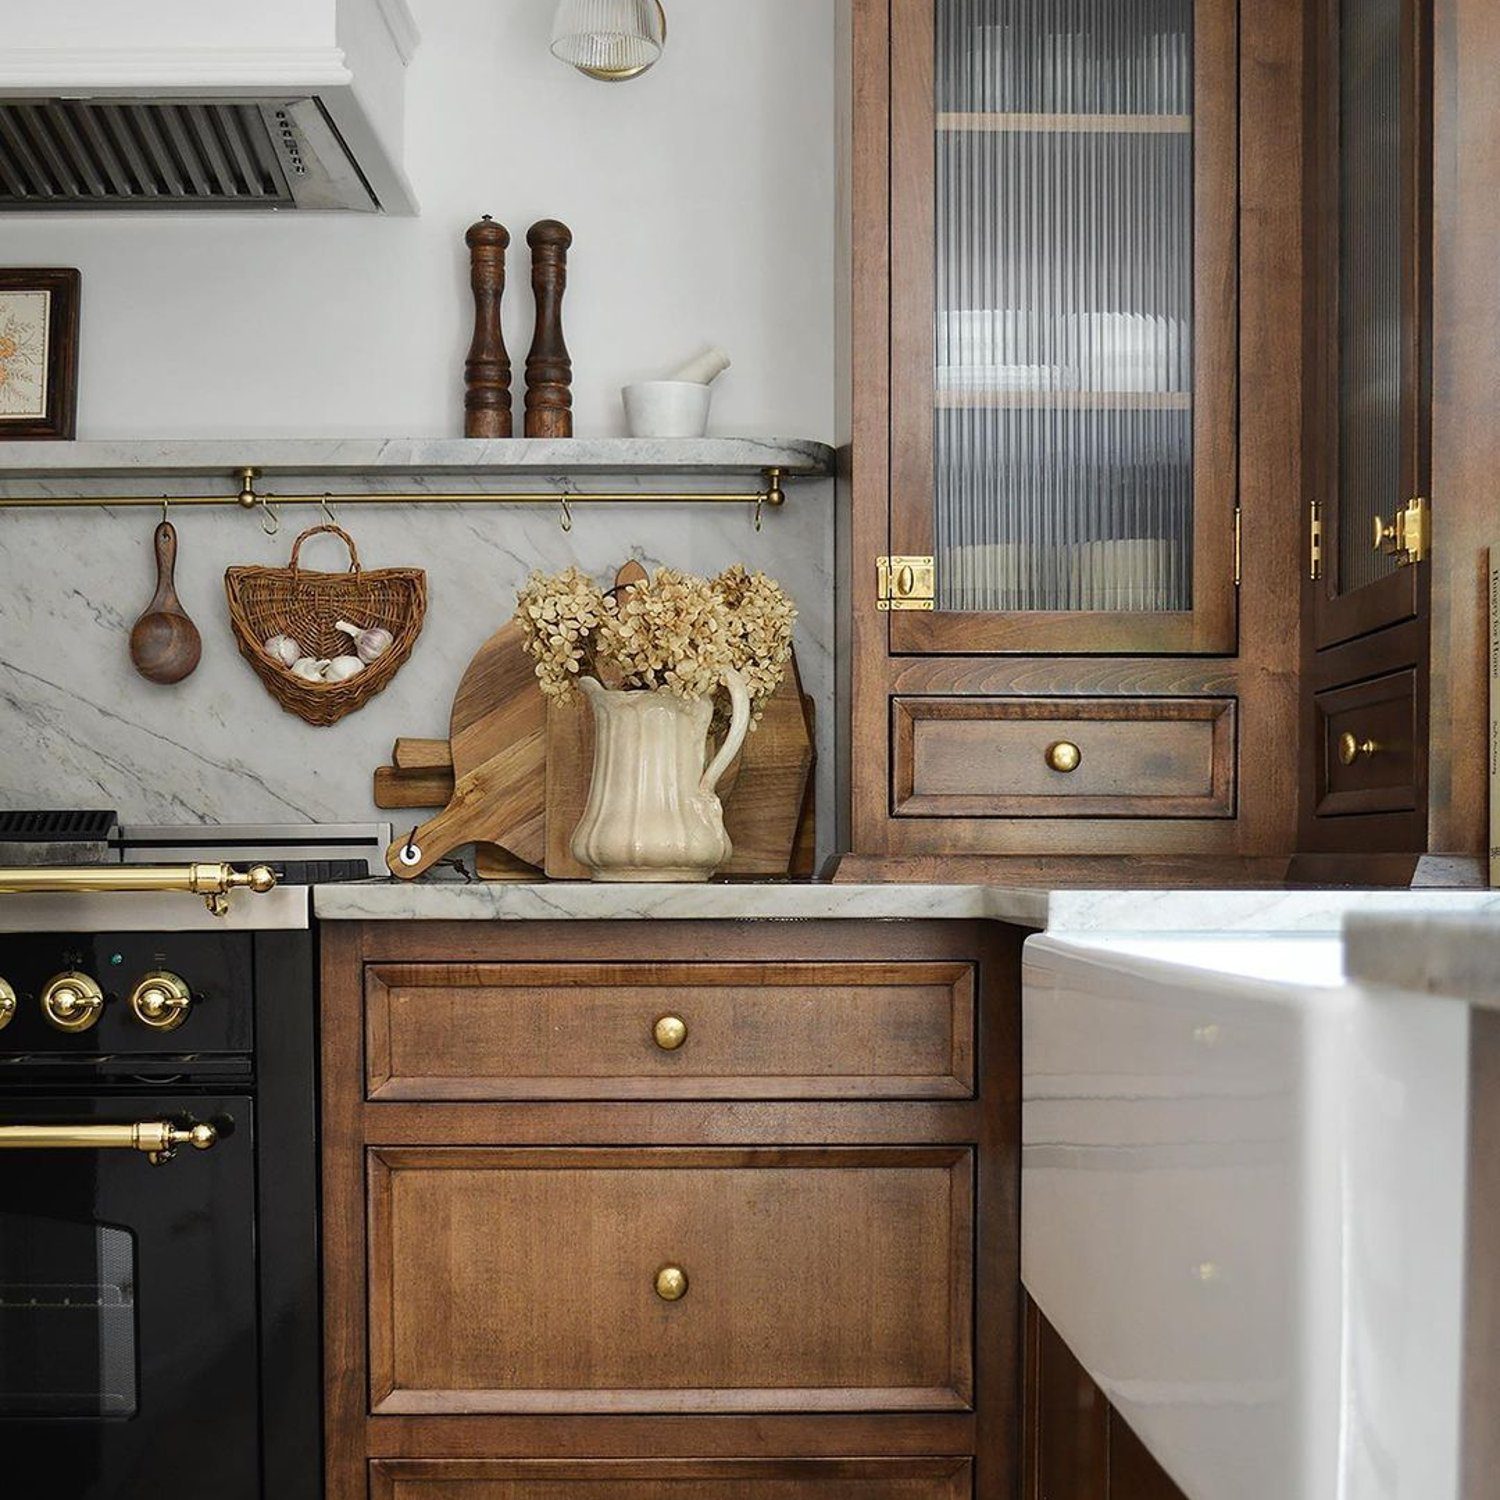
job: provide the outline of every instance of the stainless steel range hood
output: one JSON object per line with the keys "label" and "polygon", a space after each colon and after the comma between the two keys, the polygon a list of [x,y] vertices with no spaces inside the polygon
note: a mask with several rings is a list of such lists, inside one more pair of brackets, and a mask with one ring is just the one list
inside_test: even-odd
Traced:
{"label": "stainless steel range hood", "polygon": [[115,0],[31,0],[17,17],[8,16],[0,56],[0,211],[295,209],[412,213],[416,207],[401,167],[405,67],[417,42],[404,0],[263,0],[249,8],[238,0],[158,0],[150,5],[123,7]]}

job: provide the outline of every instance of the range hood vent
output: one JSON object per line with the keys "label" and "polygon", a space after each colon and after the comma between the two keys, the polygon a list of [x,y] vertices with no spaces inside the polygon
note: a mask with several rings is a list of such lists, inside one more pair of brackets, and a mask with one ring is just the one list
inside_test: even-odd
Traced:
{"label": "range hood vent", "polygon": [[0,100],[0,210],[291,208],[379,210],[376,198],[317,100],[36,99]]}
{"label": "range hood vent", "polygon": [[152,0],[147,4],[107,0],[38,0],[26,5],[0,3],[6,12],[0,46],[0,212],[77,211],[323,210],[414,214],[417,207],[403,168],[406,74],[419,39],[405,0]]}

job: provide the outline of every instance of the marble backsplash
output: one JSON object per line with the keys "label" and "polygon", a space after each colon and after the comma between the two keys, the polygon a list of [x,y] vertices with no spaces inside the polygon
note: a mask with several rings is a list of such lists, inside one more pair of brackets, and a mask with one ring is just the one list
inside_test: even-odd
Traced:
{"label": "marble backsplash", "polygon": [[[152,594],[152,535],[160,513],[151,509],[0,511],[0,805],[7,807],[115,807],[126,822],[350,821],[423,815],[377,813],[370,782],[398,736],[444,736],[452,694],[473,652],[511,613],[516,589],[533,568],[556,569],[574,562],[602,578],[629,558],[710,573],[739,560],[777,577],[800,606],[797,646],[805,688],[818,704],[820,860],[831,848],[833,825],[833,502],[831,481],[796,482],[783,512],[767,515],[758,534],[748,507],[579,506],[567,534],[552,507],[344,507],[337,516],[356,538],[366,567],[417,566],[427,569],[430,594],[425,630],[409,662],[384,693],[335,727],[315,729],[281,710],[239,656],[226,618],[222,577],[229,564],[284,564],[297,531],[322,519],[315,508],[286,511],[278,536],[266,537],[259,518],[232,509],[180,508],[171,514],[179,535],[178,591],[204,640],[197,673],[176,687],[153,686],[134,673],[126,653],[129,630]],[[336,538],[318,538],[305,551],[309,566],[338,570],[345,559]]]}

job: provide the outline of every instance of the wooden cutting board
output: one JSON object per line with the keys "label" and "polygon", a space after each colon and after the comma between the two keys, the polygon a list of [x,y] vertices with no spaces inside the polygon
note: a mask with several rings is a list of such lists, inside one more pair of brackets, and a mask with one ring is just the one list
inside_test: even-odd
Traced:
{"label": "wooden cutting board", "polygon": [[[414,879],[465,844],[493,844],[538,869],[546,858],[547,709],[519,627],[512,621],[490,638],[472,660],[462,679],[452,709],[449,740],[454,784],[451,800],[441,813],[392,846],[387,855],[387,866],[400,878]],[[409,843],[417,852],[409,863],[404,856]]]}

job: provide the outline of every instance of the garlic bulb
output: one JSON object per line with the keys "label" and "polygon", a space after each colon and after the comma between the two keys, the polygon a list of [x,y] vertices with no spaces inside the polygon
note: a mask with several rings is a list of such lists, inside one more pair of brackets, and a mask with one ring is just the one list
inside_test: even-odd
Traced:
{"label": "garlic bulb", "polygon": [[393,642],[392,632],[380,627],[362,628],[345,621],[338,621],[335,628],[351,637],[359,660],[367,665],[391,648]]}
{"label": "garlic bulb", "polygon": [[286,667],[292,667],[305,655],[299,644],[288,635],[278,634],[265,641],[264,648],[268,655]]}
{"label": "garlic bulb", "polygon": [[322,676],[325,682],[336,683],[346,681],[362,672],[365,664],[358,656],[343,655],[324,663]]}
{"label": "garlic bulb", "polygon": [[327,661],[303,656],[292,665],[291,670],[294,677],[311,682],[322,682],[324,678],[324,671],[331,664]]}

